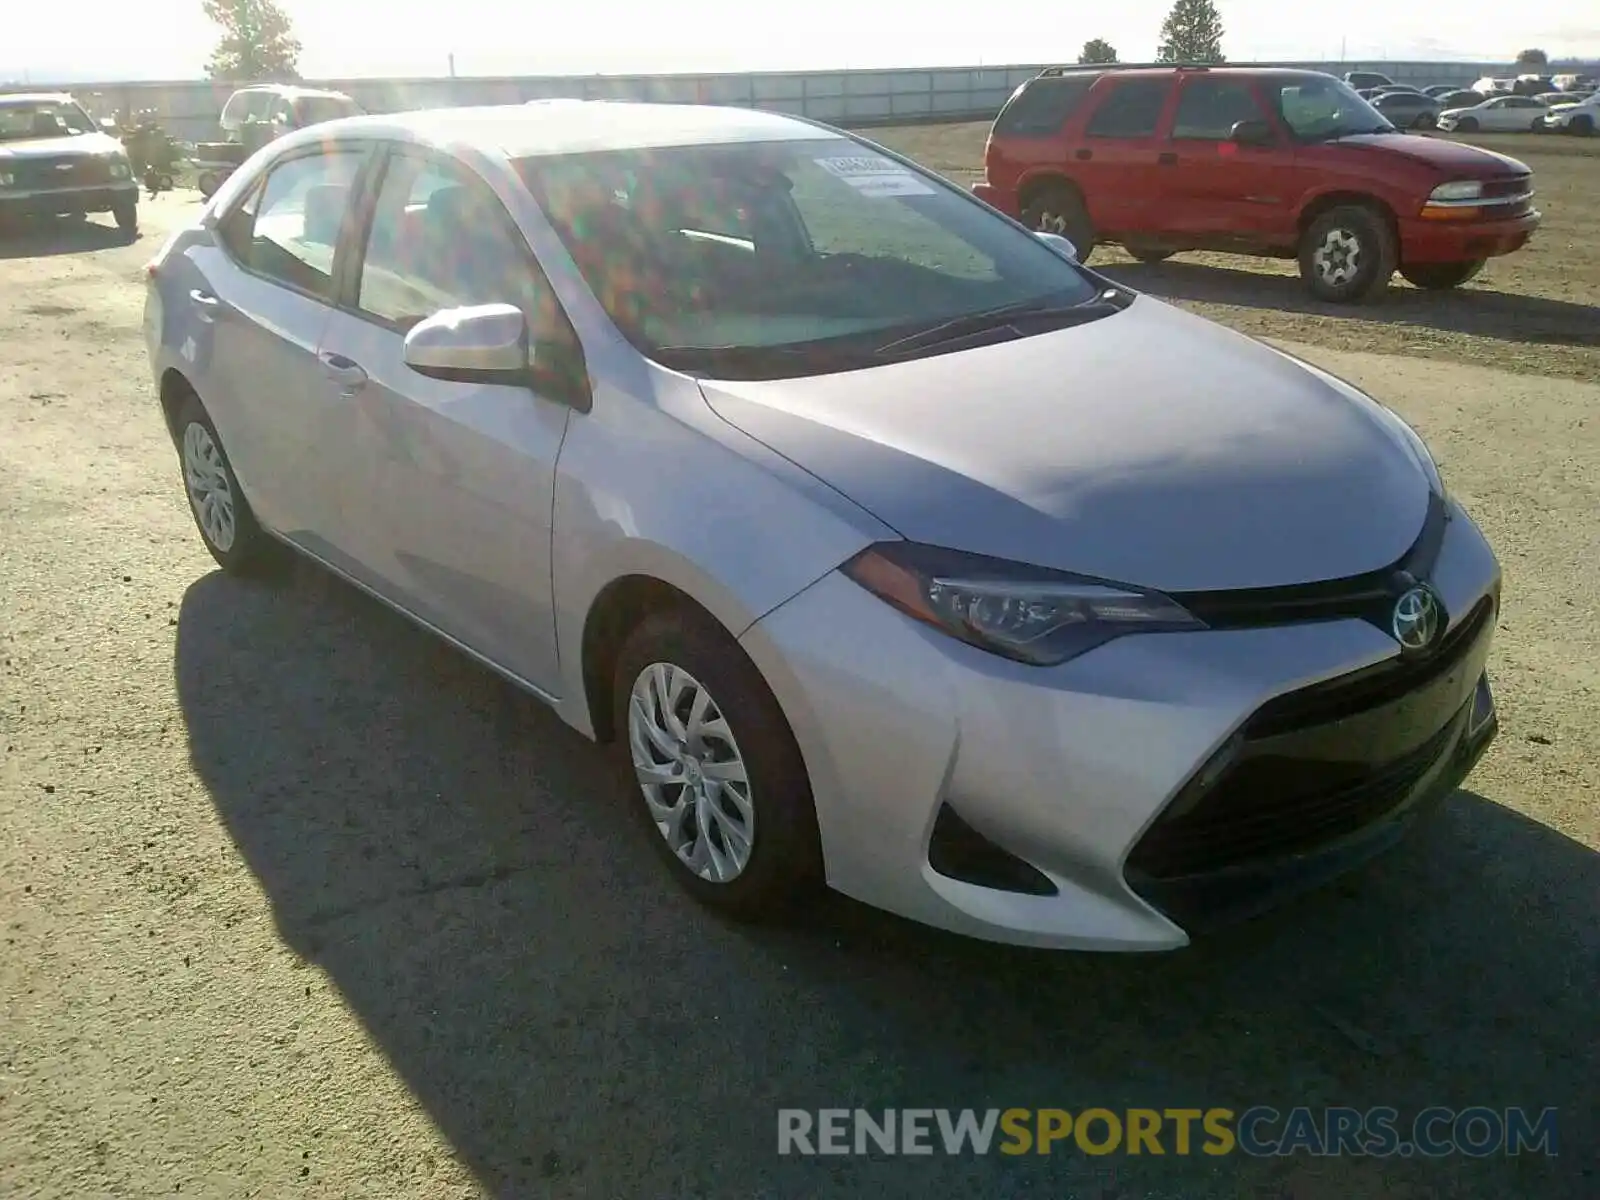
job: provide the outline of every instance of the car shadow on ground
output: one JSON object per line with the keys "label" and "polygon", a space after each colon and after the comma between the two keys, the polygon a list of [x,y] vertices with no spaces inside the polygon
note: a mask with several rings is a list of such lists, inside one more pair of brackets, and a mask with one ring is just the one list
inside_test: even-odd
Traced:
{"label": "car shadow on ground", "polygon": [[1190,301],[1417,327],[1518,343],[1600,347],[1600,307],[1516,294],[1469,286],[1446,292],[1427,291],[1402,285],[1397,278],[1387,295],[1368,305],[1335,305],[1311,298],[1298,276],[1278,275],[1244,269],[1168,260],[1162,263],[1090,263],[1105,274],[1163,300]]}
{"label": "car shadow on ground", "polygon": [[104,217],[90,217],[83,219],[9,221],[0,225],[0,260],[51,257],[90,252],[128,245],[135,239],[120,231]]}
{"label": "car shadow on ground", "polygon": [[[934,1195],[1328,1199],[1364,1196],[1592,1196],[1600,1182],[1585,1166],[1596,1123],[1599,857],[1583,846],[1469,791],[1460,793],[1401,848],[1349,882],[1171,956],[1089,956],[1018,951],[954,938],[830,898],[798,928],[731,927],[699,910],[666,879],[610,760],[539,705],[350,588],[306,566],[281,585],[244,584],[215,571],[187,589],[178,623],[174,674],[196,770],[293,950],[324,970],[464,1162],[495,1196],[925,1196]],[[1392,1105],[1408,1115],[1428,1105],[1559,1108],[1558,1158],[1330,1159],[1183,1156],[1093,1157],[1059,1147],[1049,1157],[781,1159],[775,1150],[778,1108],[1245,1106]]]}

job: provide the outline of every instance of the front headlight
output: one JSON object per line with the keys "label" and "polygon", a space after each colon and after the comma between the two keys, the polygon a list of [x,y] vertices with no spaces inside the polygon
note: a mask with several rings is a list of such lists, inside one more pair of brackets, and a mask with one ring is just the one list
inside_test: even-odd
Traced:
{"label": "front headlight", "polygon": [[15,184],[15,175],[9,172],[0,171],[0,188],[9,188]]}
{"label": "front headlight", "polygon": [[1437,186],[1430,194],[1430,200],[1439,201],[1453,201],[1479,199],[1483,196],[1484,184],[1480,181],[1452,181]]}
{"label": "front headlight", "polygon": [[131,177],[131,164],[125,159],[114,159],[110,165],[110,174],[112,178],[124,180]]}
{"label": "front headlight", "polygon": [[907,542],[884,542],[868,547],[843,566],[843,572],[862,587],[908,615],[971,645],[1010,659],[1033,665],[1057,665],[1126,634],[1202,630],[1207,626],[1168,597],[1152,591],[993,558]]}

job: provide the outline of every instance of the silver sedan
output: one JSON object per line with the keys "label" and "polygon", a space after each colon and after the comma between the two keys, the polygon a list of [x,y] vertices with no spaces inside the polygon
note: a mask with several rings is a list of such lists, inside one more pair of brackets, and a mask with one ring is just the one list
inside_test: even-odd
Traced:
{"label": "silver sedan", "polygon": [[154,379],[201,538],[224,570],[265,574],[296,553],[324,565],[546,701],[581,734],[614,745],[636,783],[628,798],[671,873],[701,901],[745,918],[786,911],[822,884],[907,917],[987,939],[1060,947],[1157,951],[1349,868],[1383,848],[1468,773],[1498,728],[1485,670],[1501,589],[1495,554],[1444,485],[1421,439],[1389,410],[1314,366],[1120,286],[956,187],[866,140],[797,117],[712,107],[568,103],[351,118],[285,137],[252,157],[150,264],[145,326]]}

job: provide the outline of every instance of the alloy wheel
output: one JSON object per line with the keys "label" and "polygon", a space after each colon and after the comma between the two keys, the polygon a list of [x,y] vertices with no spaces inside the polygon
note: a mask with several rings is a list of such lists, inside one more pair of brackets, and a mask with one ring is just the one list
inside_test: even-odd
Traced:
{"label": "alloy wheel", "polygon": [[205,536],[217,550],[225,554],[232,548],[237,532],[234,497],[220,449],[209,431],[200,423],[192,421],[185,428],[183,440],[183,460],[187,490],[192,508]]}
{"label": "alloy wheel", "polygon": [[1312,262],[1320,281],[1331,288],[1343,287],[1355,279],[1361,267],[1363,250],[1360,239],[1353,231],[1343,228],[1334,228],[1328,230],[1322,241],[1312,253]]}
{"label": "alloy wheel", "polygon": [[684,668],[657,661],[642,669],[632,686],[628,711],[628,737],[633,767],[652,821],[679,861],[699,878],[712,883],[727,883],[739,877],[749,865],[756,832],[750,781],[745,762],[726,718],[707,688]]}

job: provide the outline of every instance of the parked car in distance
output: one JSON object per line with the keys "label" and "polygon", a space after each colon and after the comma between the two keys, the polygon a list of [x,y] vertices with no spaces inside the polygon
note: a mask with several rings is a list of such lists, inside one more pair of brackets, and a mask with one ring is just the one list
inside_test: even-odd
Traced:
{"label": "parked car in distance", "polygon": [[1600,86],[1600,81],[1596,77],[1584,74],[1564,73],[1552,76],[1552,83],[1557,90],[1566,91],[1591,91]]}
{"label": "parked car in distance", "polygon": [[1484,94],[1468,89],[1449,90],[1435,98],[1439,101],[1441,112],[1448,109],[1469,107],[1480,103],[1484,98]]}
{"label": "parked car in distance", "polygon": [[1436,98],[1440,98],[1457,91],[1464,90],[1455,84],[1435,84],[1422,89],[1424,93]]}
{"label": "parked car in distance", "polygon": [[105,130],[69,93],[19,93],[0,94],[0,218],[78,216],[93,213],[111,213],[120,232],[130,239],[137,238],[140,183],[134,177],[125,145]]}
{"label": "parked car in distance", "polygon": [[1385,91],[1369,102],[1398,129],[1429,129],[1434,127],[1441,106],[1437,100],[1416,91]]}
{"label": "parked car in distance", "polygon": [[1141,261],[1159,261],[1186,250],[1226,251],[1296,260],[1312,294],[1335,303],[1379,297],[1396,269],[1417,286],[1448,289],[1473,277],[1487,258],[1520,250],[1538,225],[1530,168],[1506,156],[1440,139],[1404,134],[1345,84],[1325,73],[1277,68],[1072,66],[1049,69],[1016,90],[991,127],[978,196],[1034,228],[1063,233],[1087,256],[1099,242],[1120,244]]}
{"label": "parked car in distance", "polygon": [[1539,119],[1538,127],[1541,132],[1558,132],[1581,136],[1593,136],[1600,128],[1600,93],[1593,93],[1582,99],[1551,106]]}
{"label": "parked car in distance", "polygon": [[221,110],[219,124],[225,135],[233,140],[244,140],[246,127],[251,124],[270,126],[281,132],[296,130],[324,121],[361,114],[364,110],[353,98],[342,92],[285,84],[270,83],[249,85],[233,91]]}
{"label": "parked car in distance", "polygon": [[1383,73],[1372,71],[1358,71],[1347,72],[1344,76],[1344,82],[1355,90],[1383,87],[1395,85],[1395,81]]}
{"label": "parked car in distance", "polygon": [[743,918],[804,909],[822,884],[906,917],[978,937],[1048,947],[1152,952],[1180,947],[1209,919],[1244,913],[1381,852],[1473,769],[1498,728],[1485,666],[1496,628],[1502,573],[1490,547],[1409,425],[1358,389],[1295,357],[1111,281],[934,174],[859,137],[777,112],[662,104],[577,104],[441,110],[336,121],[278,139],[235,175],[150,265],[144,318],[152,372],[198,533],[224,571],[265,572],[294,548],[546,700],[575,731],[613,747],[633,814],[674,880],[703,903]]}
{"label": "parked car in distance", "polygon": [[1516,81],[1515,77],[1482,77],[1472,85],[1471,90],[1475,91],[1484,96],[1511,94],[1514,90]]}
{"label": "parked car in distance", "polygon": [[1466,133],[1479,132],[1525,132],[1534,130],[1548,111],[1545,105],[1530,96],[1512,95],[1501,95],[1485,99],[1469,107],[1444,109],[1437,115],[1436,124],[1441,131]]}

